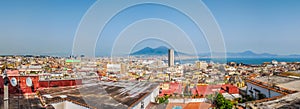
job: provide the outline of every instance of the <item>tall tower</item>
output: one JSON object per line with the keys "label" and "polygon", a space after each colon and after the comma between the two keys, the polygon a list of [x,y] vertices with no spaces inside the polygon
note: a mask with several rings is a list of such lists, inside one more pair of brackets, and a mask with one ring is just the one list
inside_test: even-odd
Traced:
{"label": "tall tower", "polygon": [[174,50],[173,49],[169,49],[168,52],[168,65],[169,67],[174,66]]}

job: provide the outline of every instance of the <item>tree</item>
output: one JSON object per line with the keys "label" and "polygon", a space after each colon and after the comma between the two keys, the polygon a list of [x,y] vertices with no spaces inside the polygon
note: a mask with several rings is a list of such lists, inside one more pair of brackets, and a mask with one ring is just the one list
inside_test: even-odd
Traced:
{"label": "tree", "polygon": [[164,95],[166,96],[159,97],[158,96],[156,100],[159,102],[157,103],[168,103],[169,102],[168,97],[169,99],[169,95]]}
{"label": "tree", "polygon": [[224,106],[225,101],[223,100],[225,100],[223,96],[220,94],[218,94],[216,98],[216,104],[217,108],[222,108],[220,107]]}
{"label": "tree", "polygon": [[233,105],[231,101],[227,100],[225,100],[225,105],[224,103],[225,108],[223,109],[232,109]]}
{"label": "tree", "polygon": [[216,105],[218,109],[232,109],[233,105],[231,101],[230,100],[226,100],[223,96],[223,95],[219,93],[216,98]]}

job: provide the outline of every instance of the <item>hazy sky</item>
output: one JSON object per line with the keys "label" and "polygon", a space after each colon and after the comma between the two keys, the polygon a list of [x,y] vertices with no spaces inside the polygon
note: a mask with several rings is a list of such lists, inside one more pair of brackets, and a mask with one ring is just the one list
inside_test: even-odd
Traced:
{"label": "hazy sky", "polygon": [[[216,19],[222,31],[226,46],[227,52],[240,52],[250,50],[259,53],[263,52],[280,54],[300,54],[299,48],[300,36],[300,0],[203,0]],[[0,0],[0,54],[70,54],[72,49],[73,41],[76,31],[81,19],[90,6],[96,1],[93,0]],[[119,25],[125,26],[133,19],[125,18],[127,14],[134,13],[138,13],[140,18],[147,18],[147,16],[155,17],[159,16],[170,21],[177,22],[177,25],[187,32],[192,34],[193,24],[179,13],[160,6],[152,7],[150,11],[146,6],[137,7],[138,10],[125,10],[114,19],[108,25],[106,32],[104,32],[104,39],[100,38],[97,44],[97,51],[105,54],[110,50],[100,45],[110,45],[115,39],[120,31]],[[204,38],[200,35],[194,34],[199,40],[193,41],[200,52],[205,52],[209,50]],[[145,44],[137,44],[140,46],[144,46],[148,45],[152,47],[157,47],[159,43],[150,45],[146,40]],[[144,12],[154,12],[159,10],[159,13],[150,15]],[[164,16],[164,13],[171,13],[175,14],[172,16]],[[191,35],[191,39],[196,38]],[[135,48],[142,48],[140,47],[132,47]]]}

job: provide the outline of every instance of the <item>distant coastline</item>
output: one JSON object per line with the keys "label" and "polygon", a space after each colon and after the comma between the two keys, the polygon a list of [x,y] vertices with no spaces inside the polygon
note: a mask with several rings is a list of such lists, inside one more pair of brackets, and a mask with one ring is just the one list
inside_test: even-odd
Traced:
{"label": "distant coastline", "polygon": [[[272,62],[270,61],[275,60],[279,62],[300,62],[300,58],[298,57],[239,57],[241,58],[234,57],[230,57],[225,59],[227,60],[225,61],[229,62],[233,62],[246,64],[253,65],[259,65],[265,62]],[[194,63],[196,61],[204,61],[208,62],[212,61],[216,63],[218,63],[218,58],[201,58],[195,59],[195,58],[193,59],[188,59],[176,60],[176,62],[178,62],[182,64],[190,63]]]}

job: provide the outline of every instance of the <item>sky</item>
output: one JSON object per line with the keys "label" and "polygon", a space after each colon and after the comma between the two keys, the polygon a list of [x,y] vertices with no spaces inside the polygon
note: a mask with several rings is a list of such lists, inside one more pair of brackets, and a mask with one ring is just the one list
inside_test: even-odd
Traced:
{"label": "sky", "polygon": [[[227,52],[241,52],[249,50],[259,53],[269,53],[286,55],[289,54],[300,54],[298,42],[300,42],[300,0],[203,0],[204,3],[212,13],[220,27],[222,32]],[[72,50],[74,37],[81,20],[87,11],[93,4],[95,0],[5,0],[0,0],[0,54],[48,54],[65,55],[71,54]],[[109,54],[114,43],[120,33],[129,25],[134,23],[134,21],[149,18],[160,18],[170,22],[167,25],[160,22],[155,22],[159,29],[174,27],[174,24],[186,33],[188,37],[193,43],[198,52],[209,52],[209,47],[203,35],[196,32],[196,28],[192,21],[181,13],[177,11],[163,6],[153,5],[142,5],[130,8],[123,11],[114,17],[106,26],[97,42],[96,52],[100,54]],[[140,49],[144,47],[149,46],[154,48],[163,45],[161,42],[154,42],[150,38],[149,42],[143,40],[144,44],[138,43],[134,46],[129,48]],[[129,39],[134,36],[124,36]],[[135,16],[134,18],[128,16]],[[181,44],[182,46],[187,44]]]}

